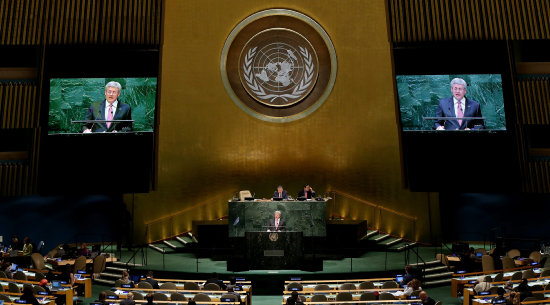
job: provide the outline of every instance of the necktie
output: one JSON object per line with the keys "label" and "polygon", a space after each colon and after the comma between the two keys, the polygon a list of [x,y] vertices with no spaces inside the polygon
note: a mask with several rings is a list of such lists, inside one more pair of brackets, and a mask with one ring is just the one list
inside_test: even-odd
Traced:
{"label": "necktie", "polygon": [[[110,104],[109,107],[107,120],[113,120],[113,113],[112,104]],[[111,122],[107,122],[106,124],[107,128],[109,128],[111,124]]]}
{"label": "necktie", "polygon": [[278,229],[279,222],[277,219],[276,224],[276,229]]}
{"label": "necktie", "polygon": [[279,193],[279,198],[282,198],[282,193]]}
{"label": "necktie", "polygon": [[[460,101],[458,101],[457,106],[457,116],[458,118],[462,118],[464,116]],[[458,124],[460,125],[462,124],[462,120],[458,120]]]}

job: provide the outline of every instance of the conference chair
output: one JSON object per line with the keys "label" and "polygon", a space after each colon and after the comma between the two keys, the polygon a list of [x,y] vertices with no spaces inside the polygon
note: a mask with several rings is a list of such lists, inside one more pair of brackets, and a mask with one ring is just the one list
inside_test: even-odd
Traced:
{"label": "conference chair", "polygon": [[352,301],[353,299],[353,297],[351,293],[347,292],[341,292],[336,295],[336,301]]}
{"label": "conference chair", "polygon": [[46,291],[43,287],[39,286],[34,286],[33,288],[33,292],[36,296],[39,292],[46,292]]}
{"label": "conference chair", "polygon": [[339,290],[356,290],[356,286],[354,284],[350,283],[346,283],[341,285],[340,284]]}
{"label": "conference chair", "polygon": [[39,270],[45,270],[46,268],[44,261],[44,257],[39,253],[32,253],[30,257],[33,265],[33,268]]}
{"label": "conference chair", "polygon": [[210,302],[211,300],[211,299],[208,295],[201,293],[195,295],[194,300],[197,302]]}
{"label": "conference chair", "polygon": [[171,294],[170,298],[172,302],[176,302],[187,301],[186,297],[183,294],[175,292]]}
{"label": "conference chair", "polygon": [[525,298],[522,302],[522,303],[526,302],[537,301],[539,300],[535,297],[529,297]]}
{"label": "conference chair", "polygon": [[114,292],[110,290],[105,290],[103,291],[106,295],[107,296],[116,296],[118,295]]}
{"label": "conference chair", "polygon": [[528,270],[523,271],[522,275],[522,279],[526,279],[535,278],[536,276],[533,270],[530,269]]}
{"label": "conference chair", "polygon": [[360,301],[367,301],[376,300],[376,295],[372,292],[366,292],[360,295]]}
{"label": "conference chair", "polygon": [[534,292],[532,293],[533,297],[534,297],[538,300],[542,300],[545,299],[544,293],[540,292]]}
{"label": "conference chair", "polygon": [[18,280],[20,280],[27,281],[27,277],[24,272],[20,271],[18,271],[13,275],[13,279]]}
{"label": "conference chair", "polygon": [[496,275],[493,280],[493,282],[502,282],[503,280],[504,275],[503,273],[500,273],[496,274]]}
{"label": "conference chair", "polygon": [[488,255],[483,255],[482,258],[482,266],[483,272],[488,272],[493,271],[495,270],[494,266],[494,262],[492,257]]}
{"label": "conference chair", "polygon": [[165,290],[177,290],[177,286],[174,283],[168,282],[161,284],[159,288]]}
{"label": "conference chair", "polygon": [[223,294],[221,297],[221,299],[231,299],[234,301],[232,302],[237,302],[238,300],[237,296],[233,294]]}
{"label": "conference chair", "polygon": [[488,276],[485,276],[485,282],[491,283],[493,280],[491,276],[490,275],[486,275]]}
{"label": "conference chair", "polygon": [[153,289],[152,285],[148,282],[144,281],[140,281],[137,286],[138,288],[143,289]]}
{"label": "conference chair", "polygon": [[384,292],[379,295],[379,300],[395,300],[395,296],[393,294],[386,292]]}
{"label": "conference chair", "polygon": [[511,280],[520,280],[522,279],[522,275],[523,273],[521,271],[517,271],[519,272],[514,272],[516,273],[512,274]]}
{"label": "conference chair", "polygon": [[422,290],[418,289],[420,290],[414,290],[411,294],[411,296],[415,297],[419,297],[419,295]]}
{"label": "conference chair", "polygon": [[200,290],[200,287],[197,283],[193,282],[184,282],[184,290]]}
{"label": "conference chair", "polygon": [[0,292],[4,292],[4,288],[3,285],[0,285]]}
{"label": "conference chair", "polygon": [[397,288],[399,287],[397,283],[394,281],[387,281],[382,284],[382,289],[388,289]]}
{"label": "conference chair", "polygon": [[538,263],[541,259],[541,255],[539,251],[532,251],[529,256],[529,258]]}
{"label": "conference chair", "polygon": [[321,291],[330,290],[330,286],[326,284],[319,284],[314,287],[314,291]]}
{"label": "conference chair", "polygon": [[513,259],[513,258],[518,257],[522,256],[521,255],[520,251],[517,249],[512,249],[507,252],[507,256]]}
{"label": "conference chair", "polygon": [[86,269],[86,257],[82,256],[79,256],[75,261],[73,269],[73,273],[75,273],[75,274],[79,271],[85,271]]}
{"label": "conference chair", "polygon": [[544,290],[550,290],[550,283],[548,283],[544,288]]}
{"label": "conference chair", "polygon": [[0,278],[4,278],[2,279],[8,278],[5,272],[4,271],[0,271]]}
{"label": "conference chair", "polygon": [[310,298],[310,302],[326,302],[328,301],[326,296],[324,295],[313,295],[311,299]]}
{"label": "conference chair", "polygon": [[543,291],[544,289],[545,288],[541,285],[539,284],[535,284],[537,285],[530,286],[530,290],[533,291]]}
{"label": "conference chair", "polygon": [[365,281],[365,282],[360,283],[359,288],[360,289],[375,289],[374,283],[369,281]]}
{"label": "conference chair", "polygon": [[5,303],[12,303],[11,299],[6,295],[0,294],[0,300],[4,302]]}
{"label": "conference chair", "polygon": [[115,282],[115,287],[118,288],[122,287],[122,284],[126,283],[122,280],[121,279],[117,279]]}
{"label": "conference chair", "polygon": [[218,284],[214,283],[207,283],[206,285],[205,283],[203,290],[212,291],[218,291],[220,290],[220,286]]}
{"label": "conference chair", "polygon": [[303,289],[303,285],[301,283],[293,282],[289,284],[288,283],[286,291],[295,290],[302,291]]}
{"label": "conference chair", "polygon": [[513,259],[507,256],[504,256],[502,259],[503,269],[511,269],[515,268],[515,263]]}
{"label": "conference chair", "polygon": [[43,273],[37,272],[36,271],[34,281],[39,282],[43,279],[46,279],[46,277]]}
{"label": "conference chair", "polygon": [[153,300],[158,301],[168,301],[168,297],[163,293],[158,293],[158,292],[153,294]]}
{"label": "conference chair", "polygon": [[442,302],[440,301],[438,301],[434,304],[437,305],[442,305]]}
{"label": "conference chair", "polygon": [[550,269],[545,269],[547,270],[543,270],[540,276],[541,277],[545,277],[550,276]]}
{"label": "conference chair", "polygon": [[14,283],[10,282],[9,284],[8,282],[8,292],[13,293],[21,293],[21,292],[18,286]]}
{"label": "conference chair", "polygon": [[105,270],[106,266],[106,257],[103,255],[99,255],[95,257],[93,261],[93,273],[96,274],[102,273]]}
{"label": "conference chair", "polygon": [[489,290],[490,294],[492,295],[497,294],[498,288],[499,287],[491,287]]}
{"label": "conference chair", "polygon": [[144,298],[143,294],[142,294],[138,292],[133,292],[133,299],[136,300],[144,300]]}

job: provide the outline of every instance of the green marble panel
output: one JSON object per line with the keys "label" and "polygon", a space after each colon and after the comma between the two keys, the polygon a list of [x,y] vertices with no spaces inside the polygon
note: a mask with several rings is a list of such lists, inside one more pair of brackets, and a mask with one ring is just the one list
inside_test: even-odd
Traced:
{"label": "green marble panel", "polygon": [[273,218],[274,212],[278,210],[281,211],[281,219],[285,220],[288,231],[294,231],[303,232],[303,236],[311,236],[322,237],[326,236],[326,209],[327,205],[326,201],[276,201],[262,202],[239,201],[228,203],[229,217],[229,237],[245,237],[245,232],[262,231],[266,231],[269,224],[269,219]]}
{"label": "green marble panel", "polygon": [[463,78],[468,85],[466,97],[480,103],[482,114],[486,118],[485,125],[486,129],[505,129],[505,117],[502,86],[501,75],[497,74],[478,74],[474,75],[400,75],[396,77],[397,88],[399,100],[402,126],[404,130],[432,130],[434,121],[428,120],[423,120],[422,117],[434,117],[439,101],[444,98],[451,97],[450,82],[455,77]]}

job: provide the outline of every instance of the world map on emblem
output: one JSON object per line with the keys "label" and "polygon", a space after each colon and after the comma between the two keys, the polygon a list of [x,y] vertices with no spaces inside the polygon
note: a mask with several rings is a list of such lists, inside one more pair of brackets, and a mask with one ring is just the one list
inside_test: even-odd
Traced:
{"label": "world map on emblem", "polygon": [[316,53],[309,42],[302,36],[296,32],[284,29],[271,29],[260,33],[250,39],[242,51],[239,66],[241,82],[248,94],[260,103],[274,107],[284,107],[298,103],[309,94],[314,87],[318,76],[318,61]]}

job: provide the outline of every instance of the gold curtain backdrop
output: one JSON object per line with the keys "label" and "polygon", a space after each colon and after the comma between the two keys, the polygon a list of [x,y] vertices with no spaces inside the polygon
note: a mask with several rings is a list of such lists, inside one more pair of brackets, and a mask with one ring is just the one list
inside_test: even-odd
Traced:
{"label": "gold curtain backdrop", "polygon": [[[261,1],[245,0],[223,1],[214,0],[198,1],[169,0],[165,2],[160,83],[160,108],[157,189],[147,194],[128,195],[125,199],[129,206],[134,205],[135,233],[136,242],[157,240],[190,230],[193,220],[211,220],[227,215],[227,202],[237,190],[250,189],[259,197],[270,197],[278,184],[282,184],[294,197],[305,182],[311,184],[318,193],[333,190],[358,198],[364,202],[340,196],[327,212],[350,219],[366,219],[383,231],[417,240],[427,241],[438,236],[439,228],[438,195],[411,192],[403,187],[400,159],[399,135],[396,114],[386,2],[382,0],[347,0]],[[338,59],[338,73],[333,91],[324,104],[309,116],[295,122],[282,124],[266,122],[253,118],[237,107],[226,92],[220,74],[220,54],[226,38],[237,23],[251,14],[270,8],[286,8],[304,13],[321,24],[333,41]],[[379,218],[373,218],[373,207],[365,202],[383,206],[417,218],[413,230],[410,221],[384,210]],[[147,223],[152,223],[146,233]]]}

